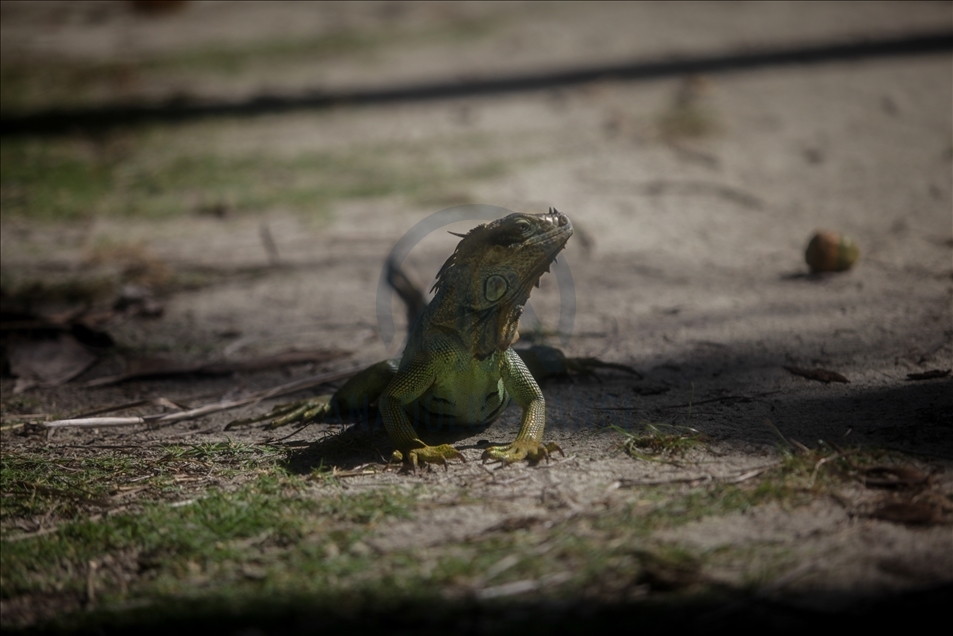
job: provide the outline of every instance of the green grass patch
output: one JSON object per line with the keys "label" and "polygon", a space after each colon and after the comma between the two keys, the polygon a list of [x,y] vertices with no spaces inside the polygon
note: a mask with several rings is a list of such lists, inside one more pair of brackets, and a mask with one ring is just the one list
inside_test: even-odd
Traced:
{"label": "green grass patch", "polygon": [[105,560],[106,555],[134,554],[134,568],[152,570],[153,593],[177,593],[188,587],[193,574],[243,578],[242,566],[253,564],[261,568],[264,578],[272,568],[277,582],[288,568],[320,570],[332,542],[337,553],[349,550],[369,527],[388,517],[407,515],[406,497],[390,491],[314,496],[306,480],[289,476],[263,475],[230,493],[216,487],[181,503],[149,503],[137,511],[64,523],[54,534],[4,544],[1,594],[5,598],[31,592],[42,593],[81,588],[84,580],[69,573],[86,570],[90,561]]}
{"label": "green grass patch", "polygon": [[58,518],[69,518],[77,514],[85,505],[102,503],[116,483],[132,470],[133,460],[127,456],[58,458],[46,452],[23,454],[5,451],[0,457],[0,489],[3,495],[0,499],[0,523],[9,519],[38,515],[50,517],[55,513]]}
{"label": "green grass patch", "polygon": [[9,140],[0,145],[0,208],[4,216],[11,214],[72,219],[90,216],[106,193],[112,188],[114,166],[85,157],[73,147],[57,143]]}
{"label": "green grass patch", "polygon": [[[558,508],[537,517],[511,519],[463,540],[412,540],[398,549],[375,548],[375,540],[391,523],[440,506],[421,484],[354,488],[322,471],[290,475],[288,451],[231,441],[165,445],[122,453],[69,455],[65,448],[36,448],[3,453],[3,560],[0,569],[1,598],[86,598],[98,611],[62,617],[62,626],[150,623],[174,609],[183,621],[196,620],[303,605],[344,617],[428,599],[492,599],[528,585],[520,600],[624,602],[648,593],[705,594],[714,589],[704,574],[709,564],[749,562],[735,549],[699,553],[655,540],[655,531],[772,502],[796,506],[859,477],[868,466],[909,464],[909,458],[881,451],[829,448],[781,453],[778,463],[756,477],[738,482],[676,483],[632,488],[591,510],[571,514]],[[56,531],[26,537],[12,523],[46,516]],[[462,488],[449,507],[483,505],[468,488]],[[771,569],[788,562],[786,552],[768,546]],[[130,500],[117,495],[130,486],[144,488]],[[752,586],[766,576],[764,569],[751,572]],[[680,446],[663,445],[659,452],[681,452]]]}
{"label": "green grass patch", "polygon": [[0,455],[0,488],[4,494],[0,501],[0,522],[22,518],[42,516],[47,523],[70,520],[89,512],[118,505],[114,498],[131,489],[140,490],[146,486],[154,495],[175,494],[183,489],[175,484],[197,476],[232,477],[250,471],[273,468],[285,455],[272,449],[233,442],[219,442],[188,446],[170,445],[145,449],[131,454],[117,453],[85,454],[44,447],[23,451],[9,451]]}
{"label": "green grass patch", "polygon": [[441,193],[473,181],[488,179],[505,173],[506,163],[496,158],[474,162],[442,160],[430,147],[393,144],[350,149],[337,152],[306,152],[294,157],[272,156],[229,156],[205,152],[171,154],[158,148],[166,148],[170,140],[153,139],[147,133],[123,150],[84,139],[9,140],[0,147],[0,208],[4,217],[16,216],[42,220],[77,220],[102,216],[164,218],[200,213],[212,207],[232,213],[257,212],[280,207],[323,218],[332,202],[360,198],[375,198],[399,194],[415,199],[439,198]]}
{"label": "green grass patch", "polygon": [[[280,465],[286,453],[231,441],[195,445],[158,447],[145,454],[85,456],[56,460],[54,454],[43,452],[5,452],[2,459],[3,560],[0,566],[0,598],[12,598],[26,594],[81,594],[87,589],[89,568],[97,567],[100,599],[116,599],[199,593],[213,579],[224,595],[241,594],[245,586],[299,589],[306,579],[310,588],[318,588],[351,571],[362,571],[372,554],[359,540],[384,520],[409,516],[414,495],[413,489],[385,488],[355,493],[325,485],[306,476],[289,475]],[[55,531],[27,533],[12,529],[12,521],[41,518]],[[131,500],[122,496],[133,488],[140,489]]]}
{"label": "green grass patch", "polygon": [[[874,473],[900,476],[907,479],[926,478],[926,473],[912,467],[910,457],[898,452],[874,448],[841,448],[821,442],[817,449],[789,445],[785,440],[778,452],[778,460],[773,464],[732,475],[706,477],[697,467],[685,475],[674,476],[670,482],[660,479],[649,484],[633,484],[627,487],[638,488],[642,500],[633,505],[628,522],[646,535],[659,528],[671,527],[710,516],[718,516],[773,502],[786,506],[804,505],[820,496],[834,494],[838,489],[866,482],[868,469],[875,467]],[[684,457],[691,451],[702,449],[712,451],[704,434],[689,427],[651,423],[643,425],[641,432],[632,433],[615,426],[611,428],[624,436],[620,448],[635,460],[666,463],[687,469],[692,461]]]}

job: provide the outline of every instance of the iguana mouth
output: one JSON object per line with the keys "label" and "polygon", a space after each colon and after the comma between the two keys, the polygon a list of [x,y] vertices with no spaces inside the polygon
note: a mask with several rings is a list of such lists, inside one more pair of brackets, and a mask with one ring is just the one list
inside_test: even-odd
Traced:
{"label": "iguana mouth", "polygon": [[539,215],[539,218],[552,224],[552,228],[524,242],[523,248],[531,247],[544,252],[544,256],[537,267],[533,269],[523,282],[523,291],[528,295],[532,286],[538,287],[541,276],[545,273],[550,271],[551,265],[565,246],[568,240],[573,235],[573,226],[568,217],[554,208],[550,208],[549,214]]}
{"label": "iguana mouth", "polygon": [[568,217],[554,208],[550,208],[550,213],[537,216],[542,220],[551,223],[554,227],[541,234],[526,241],[525,245],[535,245],[551,243],[559,245],[554,254],[561,250],[573,233],[573,227],[571,222]]}

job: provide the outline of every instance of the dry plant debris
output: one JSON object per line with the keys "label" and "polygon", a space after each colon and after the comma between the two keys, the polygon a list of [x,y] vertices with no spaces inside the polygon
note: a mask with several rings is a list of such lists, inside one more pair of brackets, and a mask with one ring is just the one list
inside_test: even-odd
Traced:
{"label": "dry plant debris", "polygon": [[813,369],[809,369],[793,366],[784,366],[783,368],[795,375],[828,384],[832,382],[845,383],[849,383],[849,380],[843,375],[837,372],[821,368]]}
{"label": "dry plant debris", "polygon": [[696,447],[705,446],[709,438],[699,431],[693,428],[660,423],[646,423],[639,433],[631,433],[618,427],[612,427],[618,432],[624,435],[624,439],[620,445],[621,449],[628,455],[636,459],[643,459],[653,461],[669,461],[661,458],[668,458],[681,457]]}

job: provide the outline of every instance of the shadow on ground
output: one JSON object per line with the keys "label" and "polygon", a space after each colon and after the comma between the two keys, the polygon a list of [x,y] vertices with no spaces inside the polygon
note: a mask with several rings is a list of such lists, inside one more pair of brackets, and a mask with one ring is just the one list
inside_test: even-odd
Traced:
{"label": "shadow on ground", "polygon": [[495,95],[563,87],[608,80],[645,80],[694,74],[728,72],[775,66],[800,65],[869,58],[920,55],[953,48],[953,36],[946,30],[877,40],[828,44],[795,48],[782,48],[669,60],[645,61],[467,81],[453,80],[401,87],[388,87],[336,92],[312,91],[302,96],[260,95],[244,102],[192,103],[176,97],[163,104],[148,106],[125,105],[73,110],[56,110],[5,117],[0,121],[0,136],[61,134],[77,131],[99,131],[124,126],[158,122],[179,122],[214,116],[254,116],[308,109],[324,109],[344,104],[355,105],[418,101],[480,95]]}
{"label": "shadow on ground", "polygon": [[55,623],[27,630],[10,630],[5,633],[135,634],[141,636],[182,632],[244,635],[389,633],[394,634],[495,634],[616,633],[622,629],[646,633],[711,633],[719,631],[769,630],[773,633],[804,633],[821,625],[833,630],[908,625],[934,617],[946,616],[953,586],[948,585],[900,594],[859,597],[836,592],[780,601],[739,592],[719,592],[688,596],[661,594],[637,601],[609,603],[577,599],[549,602],[454,600],[431,598],[407,598],[397,590],[388,598],[345,597],[328,602],[305,597],[253,601],[248,603],[216,601],[174,601],[117,615],[98,611],[85,615],[80,623],[69,628]]}
{"label": "shadow on ground", "polygon": [[[948,377],[924,382],[906,382],[890,387],[859,389],[843,392],[832,386],[833,395],[823,395],[825,386],[805,386],[801,392],[776,391],[748,394],[715,391],[714,398],[704,395],[679,403],[682,394],[668,392],[644,398],[640,406],[607,409],[611,414],[627,409],[645,421],[676,421],[680,415],[691,414],[691,425],[703,433],[728,444],[751,445],[775,445],[779,442],[773,429],[763,424],[766,418],[784,435],[812,447],[821,441],[843,446],[877,446],[953,459],[953,379]],[[286,466],[294,474],[305,474],[324,468],[351,470],[368,463],[387,462],[393,448],[378,416],[366,417],[304,447],[290,451]],[[508,442],[489,427],[482,429],[419,431],[424,440],[432,444],[452,444],[461,449],[475,449]],[[733,367],[720,365],[718,359],[695,358],[693,367],[679,370],[679,384],[703,387],[713,368],[718,367],[721,375],[731,375]],[[656,374],[650,373],[643,383],[617,376],[600,380],[582,380],[592,389],[605,392],[628,391],[642,384],[665,387]],[[548,431],[570,435],[578,420],[551,415],[548,424]],[[774,359],[746,359],[734,370],[747,374],[752,369],[778,367]],[[563,382],[550,382],[543,391],[549,394],[557,394]],[[485,431],[487,439],[463,444],[457,443]],[[792,378],[791,382],[808,384],[809,380]],[[583,426],[591,428],[591,421],[587,417]]]}
{"label": "shadow on ground", "polygon": [[[354,424],[343,424],[340,431],[334,432],[302,448],[291,450],[284,467],[294,474],[308,474],[314,471],[332,467],[339,470],[352,470],[368,463],[387,463],[393,451],[393,446],[383,426],[382,420],[375,409],[354,419]],[[502,444],[510,440],[481,440],[476,444],[457,444],[462,440],[487,430],[489,426],[460,429],[444,428],[429,431],[417,427],[421,438],[430,445],[451,444],[460,449],[481,448],[491,444]],[[395,464],[395,470],[399,468],[399,464]]]}

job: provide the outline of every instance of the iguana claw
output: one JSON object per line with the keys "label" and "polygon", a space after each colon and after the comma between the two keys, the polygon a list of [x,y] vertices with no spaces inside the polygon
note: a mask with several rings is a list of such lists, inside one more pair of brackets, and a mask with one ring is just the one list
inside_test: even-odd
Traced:
{"label": "iguana claw", "polygon": [[459,459],[465,463],[466,460],[460,452],[452,446],[448,444],[435,446],[424,446],[407,451],[406,456],[399,450],[394,451],[391,458],[391,462],[403,462],[403,471],[416,472],[419,464],[426,463],[440,464],[447,469],[449,459]]}
{"label": "iguana claw", "polygon": [[492,461],[498,461],[505,465],[525,459],[535,464],[542,459],[549,460],[550,454],[557,451],[564,456],[562,449],[555,443],[543,444],[539,442],[528,440],[518,440],[506,446],[499,446],[491,447],[484,451],[481,460],[485,463]]}

